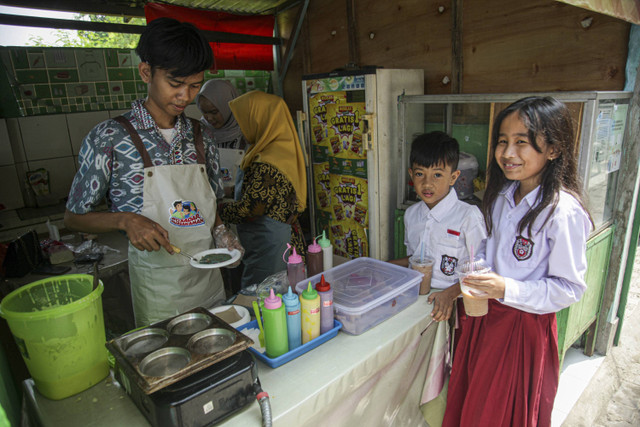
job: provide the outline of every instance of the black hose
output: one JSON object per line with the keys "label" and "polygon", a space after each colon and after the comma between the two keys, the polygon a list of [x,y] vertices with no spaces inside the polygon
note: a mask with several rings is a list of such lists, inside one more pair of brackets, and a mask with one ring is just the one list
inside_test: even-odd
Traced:
{"label": "black hose", "polygon": [[272,427],[272,418],[270,402],[268,393],[264,392],[261,388],[260,384],[258,382],[254,384],[254,391],[256,394],[256,398],[259,404],[262,415],[262,427]]}

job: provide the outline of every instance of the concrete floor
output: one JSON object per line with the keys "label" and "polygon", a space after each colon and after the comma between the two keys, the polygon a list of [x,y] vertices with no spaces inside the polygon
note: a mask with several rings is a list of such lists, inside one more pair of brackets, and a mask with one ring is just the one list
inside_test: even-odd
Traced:
{"label": "concrete floor", "polygon": [[623,427],[640,426],[640,270],[640,250],[636,256],[622,329],[618,346],[612,348],[606,356],[596,355],[587,358],[580,349],[571,348],[566,354],[552,416],[552,427],[575,427]]}

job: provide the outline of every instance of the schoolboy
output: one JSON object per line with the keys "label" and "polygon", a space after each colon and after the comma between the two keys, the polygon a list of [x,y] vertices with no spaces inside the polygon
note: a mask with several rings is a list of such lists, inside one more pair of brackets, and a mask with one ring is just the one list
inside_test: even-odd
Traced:
{"label": "schoolboy", "polygon": [[428,301],[434,305],[431,315],[435,321],[447,320],[451,315],[454,301],[461,293],[455,270],[459,262],[468,257],[473,248],[479,249],[482,242],[487,236],[482,215],[478,208],[459,200],[453,186],[461,173],[458,169],[459,155],[459,143],[444,132],[436,131],[419,135],[412,141],[409,173],[415,190],[421,202],[416,203],[407,209],[404,216],[405,234],[405,242],[408,257],[390,261],[395,264],[409,266],[409,258],[414,254],[422,254],[434,258],[433,274],[431,282],[432,289],[438,290],[429,296]]}
{"label": "schoolboy", "polygon": [[[136,51],[141,61],[138,68],[141,78],[148,86],[147,98],[133,101],[131,111],[98,124],[84,139],[79,155],[79,169],[72,184],[66,208],[65,223],[68,229],[96,233],[122,230],[129,240],[128,261],[136,326],[147,325],[199,306],[211,307],[224,301],[225,293],[219,269],[193,269],[187,259],[174,254],[171,244],[194,253],[210,249],[214,240],[217,247],[241,247],[237,239],[222,223],[216,214],[216,198],[224,196],[219,164],[219,154],[211,138],[202,135],[198,122],[188,120],[182,112],[196,96],[202,84],[205,70],[211,67],[213,56],[208,42],[193,25],[168,18],[159,18],[149,23],[140,38]],[[172,218],[176,203],[197,202],[199,209],[195,218]],[[95,208],[107,196],[110,212],[96,212]]]}

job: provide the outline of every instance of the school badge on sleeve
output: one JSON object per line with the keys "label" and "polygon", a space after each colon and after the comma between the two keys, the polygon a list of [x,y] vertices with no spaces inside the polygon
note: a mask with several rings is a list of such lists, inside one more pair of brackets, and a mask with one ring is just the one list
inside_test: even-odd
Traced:
{"label": "school badge on sleeve", "polygon": [[517,236],[512,249],[512,253],[518,261],[523,261],[529,259],[532,255],[534,243],[533,241],[522,236]]}

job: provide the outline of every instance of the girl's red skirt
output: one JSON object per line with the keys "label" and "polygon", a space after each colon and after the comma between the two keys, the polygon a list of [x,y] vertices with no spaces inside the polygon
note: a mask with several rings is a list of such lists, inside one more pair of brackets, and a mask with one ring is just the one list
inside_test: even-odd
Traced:
{"label": "girl's red skirt", "polygon": [[456,331],[456,341],[452,368],[447,397],[447,403],[443,425],[447,427],[468,426],[550,426],[553,404],[558,385],[559,371],[556,318],[555,313],[541,315],[524,312],[500,303],[495,300],[489,300],[489,313],[481,317],[466,316],[462,299],[458,299],[459,327]]}

